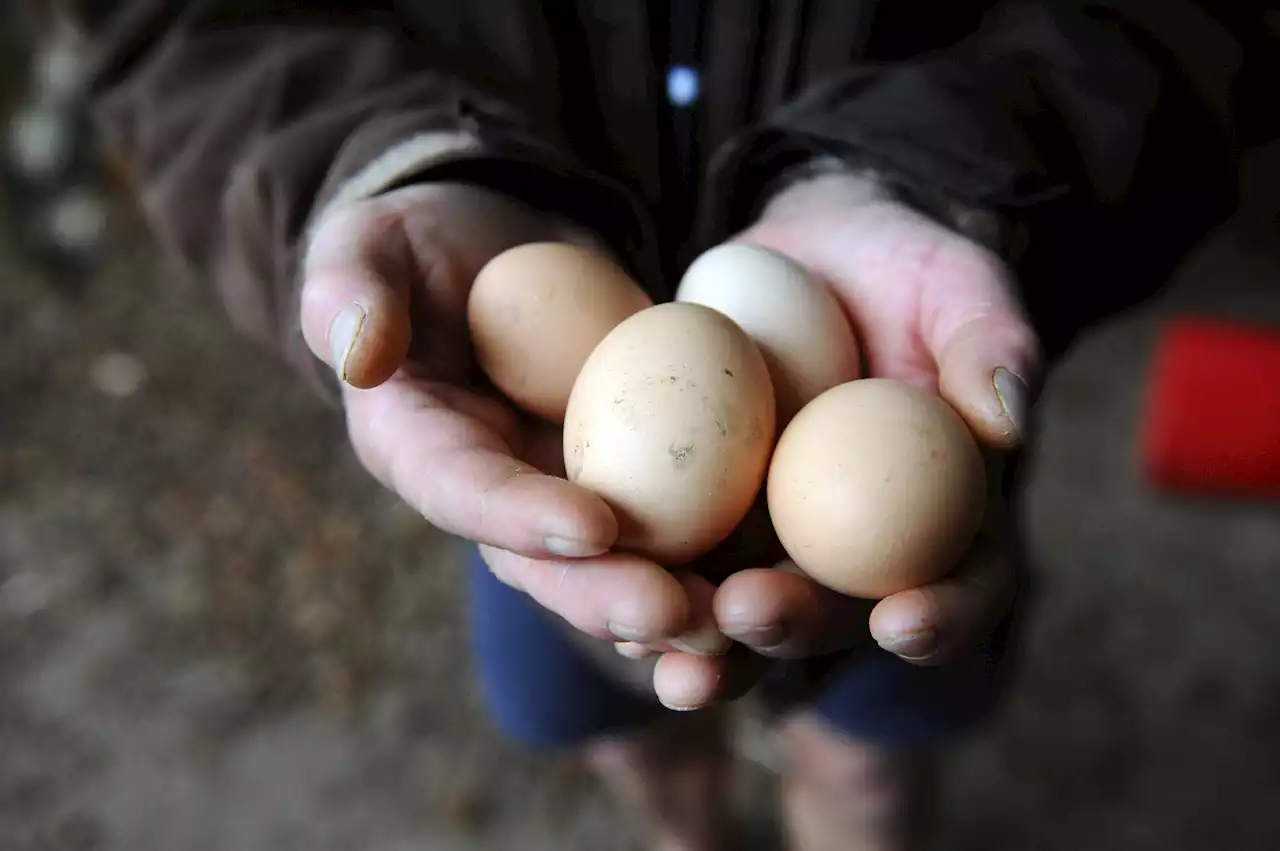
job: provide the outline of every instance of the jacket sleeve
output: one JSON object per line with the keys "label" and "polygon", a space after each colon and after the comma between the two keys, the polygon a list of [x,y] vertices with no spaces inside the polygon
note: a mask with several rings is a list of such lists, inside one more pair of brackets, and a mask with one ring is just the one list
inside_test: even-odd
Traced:
{"label": "jacket sleeve", "polygon": [[415,180],[451,180],[481,184],[592,223],[624,254],[640,240],[641,215],[625,192],[582,167],[559,132],[431,62],[429,54],[406,36],[389,3],[262,3],[251,0],[131,0],[113,3],[84,0],[69,11],[96,54],[91,89],[96,120],[113,157],[122,163],[147,220],[164,249],[188,271],[219,294],[237,328],[277,349],[323,387],[329,380],[302,341],[297,319],[299,255],[309,228],[325,211]]}
{"label": "jacket sleeve", "polygon": [[[999,5],[977,34],[946,50],[901,63],[856,67],[817,82],[758,126],[728,144],[714,165],[714,208],[706,223],[712,240],[741,227],[779,183],[779,177],[816,160],[835,160],[880,174],[910,202],[951,224],[980,221],[987,212],[999,223],[993,244],[1017,269],[1028,306],[1050,352],[1060,350],[1084,324],[1135,302],[1156,289],[1191,243],[1233,210],[1237,153],[1235,104],[1244,51],[1234,24],[1246,18],[1232,3],[1116,2],[1020,2]],[[1237,10],[1223,21],[1209,7]]]}

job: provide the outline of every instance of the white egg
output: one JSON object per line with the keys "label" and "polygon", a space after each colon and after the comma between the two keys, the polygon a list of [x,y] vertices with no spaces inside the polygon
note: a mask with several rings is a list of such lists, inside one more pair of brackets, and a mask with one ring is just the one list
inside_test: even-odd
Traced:
{"label": "white egg", "polygon": [[777,399],[779,424],[789,421],[806,403],[828,389],[860,377],[859,348],[849,320],[833,294],[799,264],[777,252],[753,245],[730,243],[706,251],[691,264],[678,287],[676,300],[710,307],[729,317],[754,340],[766,359]]}

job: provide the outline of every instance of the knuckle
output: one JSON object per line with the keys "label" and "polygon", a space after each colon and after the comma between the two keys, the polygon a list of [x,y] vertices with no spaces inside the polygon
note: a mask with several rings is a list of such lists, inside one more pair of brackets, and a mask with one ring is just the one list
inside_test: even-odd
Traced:
{"label": "knuckle", "polygon": [[363,230],[360,219],[361,210],[353,205],[333,209],[325,213],[323,218],[317,223],[307,244],[304,260],[304,268],[309,276],[333,262],[334,258],[343,256],[350,248],[354,236]]}
{"label": "knuckle", "polygon": [[517,480],[532,471],[521,463],[514,461],[512,463],[503,465],[475,483],[475,503],[479,523],[483,525],[492,522],[495,509],[500,507],[502,494]]}
{"label": "knuckle", "polygon": [[299,312],[304,321],[310,320],[319,322],[324,319],[317,314],[324,306],[328,279],[324,276],[308,273],[304,277],[300,293]]}

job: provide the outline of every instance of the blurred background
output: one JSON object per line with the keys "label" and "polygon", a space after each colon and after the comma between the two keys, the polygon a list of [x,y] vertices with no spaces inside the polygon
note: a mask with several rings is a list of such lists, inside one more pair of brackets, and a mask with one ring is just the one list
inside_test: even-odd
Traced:
{"label": "blurred background", "polygon": [[[460,548],[380,489],[357,467],[336,417],[265,353],[232,333],[212,301],[164,269],[105,162],[97,160],[79,104],[77,44],[60,35],[33,42],[9,3],[0,11],[0,103],[5,131],[0,206],[0,847],[8,851],[227,851],[630,848],[625,831],[575,763],[508,749],[489,729],[468,672],[458,577]],[[1260,150],[1247,162],[1244,208],[1192,256],[1161,298],[1090,332],[1052,377],[1043,403],[1044,435],[1033,454],[1025,502],[1039,588],[1022,674],[998,723],[956,753],[947,771],[947,831],[956,849],[1274,850],[1280,844],[1280,503],[1172,496],[1144,482],[1137,451],[1153,349],[1166,320],[1188,314],[1241,318],[1280,329],[1280,150]],[[740,800],[768,827],[769,756],[746,709],[742,709]]]}

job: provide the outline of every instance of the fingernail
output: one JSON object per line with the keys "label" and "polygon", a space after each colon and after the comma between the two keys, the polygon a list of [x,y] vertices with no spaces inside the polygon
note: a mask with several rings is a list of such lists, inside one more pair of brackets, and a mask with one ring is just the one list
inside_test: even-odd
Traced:
{"label": "fingernail", "polygon": [[786,630],[780,625],[775,625],[737,629],[731,628],[726,630],[726,634],[734,640],[751,647],[761,649],[769,649],[779,646],[786,638]]}
{"label": "fingernail", "polygon": [[1003,367],[997,367],[993,374],[992,382],[1004,414],[1010,423],[1015,436],[1020,437],[1024,434],[1026,411],[1028,400],[1028,389],[1024,381],[1014,373]]}
{"label": "fingernail", "polygon": [[544,545],[548,551],[556,555],[567,558],[584,558],[603,554],[608,548],[597,545],[592,545],[584,541],[564,538],[555,535],[544,538]]}
{"label": "fingernail", "polygon": [[937,634],[932,628],[916,632],[903,633],[889,637],[879,643],[883,649],[908,660],[917,660],[925,658],[937,649]]}
{"label": "fingernail", "polygon": [[358,304],[352,301],[334,319],[330,325],[329,336],[333,359],[333,366],[340,380],[346,381],[347,375],[347,362],[366,318],[365,310]]}
{"label": "fingernail", "polygon": [[610,621],[607,625],[609,632],[618,639],[625,642],[647,643],[653,640],[654,636],[650,632],[631,625]]}
{"label": "fingernail", "polygon": [[644,645],[634,642],[619,642],[614,644],[616,653],[626,658],[634,660],[642,660],[653,654],[653,651]]}
{"label": "fingernail", "polygon": [[677,649],[693,655],[706,656],[712,656],[721,655],[728,651],[732,643],[714,624],[709,624],[669,640],[670,644]]}
{"label": "fingernail", "polygon": [[694,711],[700,707],[694,706],[683,706],[669,703],[660,698],[660,701],[664,707],[672,711],[679,712],[689,712]]}

